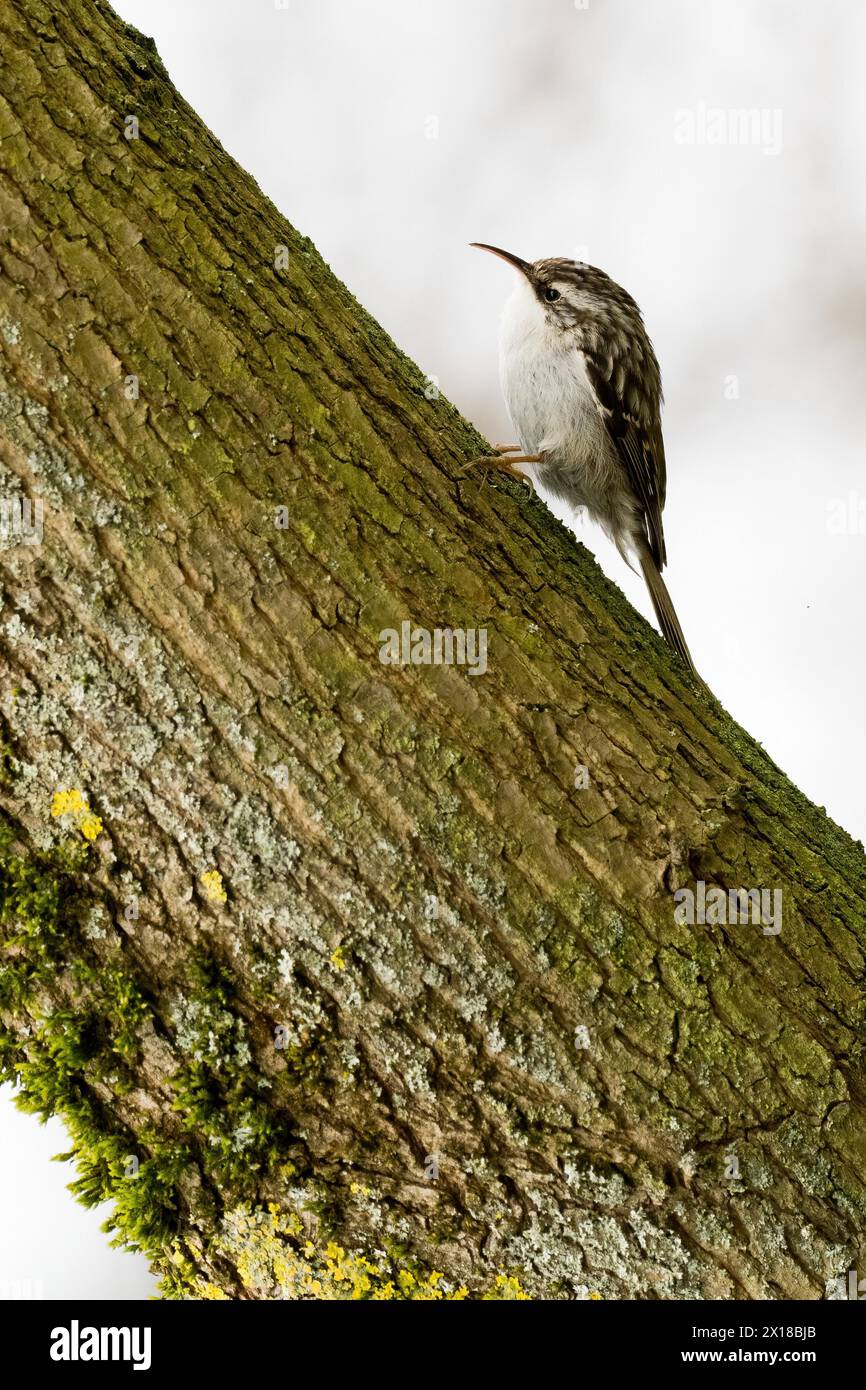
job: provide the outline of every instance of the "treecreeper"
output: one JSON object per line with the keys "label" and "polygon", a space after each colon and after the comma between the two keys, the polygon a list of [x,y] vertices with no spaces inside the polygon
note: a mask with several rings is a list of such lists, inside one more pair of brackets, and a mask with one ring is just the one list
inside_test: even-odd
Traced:
{"label": "treecreeper", "polygon": [[496,446],[497,453],[479,460],[530,482],[600,524],[627,563],[638,559],[663,636],[693,672],[695,668],[661,570],[667,562],[662,517],[666,491],[666,467],[660,415],[663,400],[659,364],[635,300],[602,270],[564,257],[530,261],[486,243],[471,243],[504,259],[520,273],[504,309],[500,340],[500,378],[506,405],[520,444]]}

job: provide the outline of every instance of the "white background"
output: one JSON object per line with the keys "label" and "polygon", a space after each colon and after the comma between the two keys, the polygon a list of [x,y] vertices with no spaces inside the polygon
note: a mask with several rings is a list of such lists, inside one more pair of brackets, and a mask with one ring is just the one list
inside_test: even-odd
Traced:
{"label": "white background", "polygon": [[[575,255],[601,266],[637,297],[660,358],[666,392],[668,581],[695,661],[716,694],[805,792],[857,837],[866,836],[862,775],[866,530],[866,483],[863,479],[866,202],[863,157],[866,8],[837,0],[591,0],[586,9],[565,0],[296,0],[279,9],[272,0],[115,0],[121,15],[153,38],[175,84],[227,148],[448,397],[492,439],[510,434],[497,386],[496,329],[512,271],[466,245],[484,239],[526,256]],[[41,1278],[46,1296],[142,1297],[152,1287],[142,1259],[110,1250],[93,1213],[84,1213],[62,1190],[70,1175],[46,1159],[66,1143],[5,1103],[0,1106],[0,1282]],[[763,108],[782,141],[775,154],[758,143],[682,144],[675,137],[677,114],[702,104],[713,109]],[[641,610],[650,613],[644,590],[595,529],[579,527],[581,536]],[[841,535],[830,530],[831,507],[853,494],[863,519]]]}

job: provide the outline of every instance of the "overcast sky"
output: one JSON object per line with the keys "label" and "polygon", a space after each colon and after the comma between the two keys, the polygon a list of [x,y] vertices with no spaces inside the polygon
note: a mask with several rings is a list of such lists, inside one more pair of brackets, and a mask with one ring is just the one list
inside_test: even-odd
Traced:
{"label": "overcast sky", "polygon": [[[487,240],[530,258],[570,254],[603,267],[638,299],[661,363],[666,399],[668,581],[696,664],[717,695],[803,790],[857,837],[866,839],[866,807],[862,779],[866,612],[866,483],[863,466],[866,329],[864,126],[866,122],[866,8],[833,0],[588,0],[287,0],[115,0],[115,9],[154,40],[175,84],[226,147],[439,387],[491,439],[510,434],[496,376],[498,318],[512,281],[507,266],[468,248],[469,240]],[[141,1297],[152,1288],[142,1259],[110,1251],[93,1214],[82,1212],[61,1189],[71,1175],[45,1159],[65,1143],[0,1104],[0,1281],[42,1280],[45,1296]],[[651,616],[643,587],[594,527],[578,533],[637,606]]]}

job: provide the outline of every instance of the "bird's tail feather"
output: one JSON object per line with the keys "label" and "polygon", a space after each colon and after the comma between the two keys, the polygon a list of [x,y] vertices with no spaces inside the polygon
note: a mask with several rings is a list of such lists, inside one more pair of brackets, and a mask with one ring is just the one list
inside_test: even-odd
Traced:
{"label": "bird's tail feather", "polygon": [[669,593],[655,560],[647,547],[640,547],[639,556],[642,570],[661,631],[667,641],[691,670],[697,674]]}

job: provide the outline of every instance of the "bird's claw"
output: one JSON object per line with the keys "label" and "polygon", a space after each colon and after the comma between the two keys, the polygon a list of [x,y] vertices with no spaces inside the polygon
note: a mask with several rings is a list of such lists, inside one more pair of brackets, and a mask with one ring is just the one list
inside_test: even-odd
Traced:
{"label": "bird's claw", "polygon": [[479,465],[485,465],[492,469],[496,469],[505,473],[516,480],[525,483],[534,495],[535,487],[532,478],[518,469],[515,464],[521,462],[538,462],[540,457],[520,454],[513,460],[502,455],[519,450],[520,446],[504,446],[493,446],[499,451],[495,454],[478,456],[469,461],[459,472],[462,477],[471,469]]}

